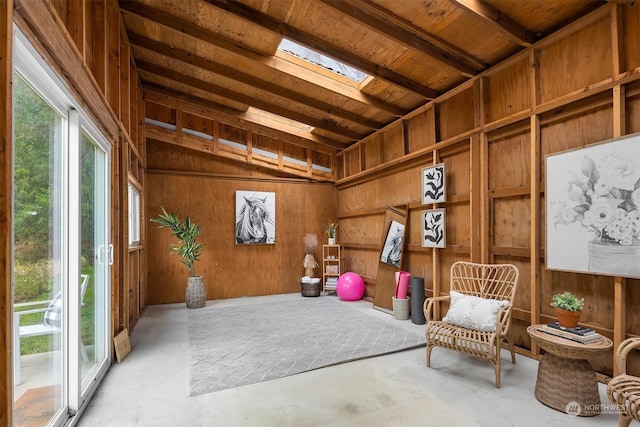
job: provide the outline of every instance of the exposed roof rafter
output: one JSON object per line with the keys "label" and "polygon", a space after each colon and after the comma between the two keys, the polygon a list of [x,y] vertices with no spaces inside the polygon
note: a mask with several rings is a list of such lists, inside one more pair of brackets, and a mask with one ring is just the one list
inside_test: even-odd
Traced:
{"label": "exposed roof rafter", "polygon": [[321,152],[329,153],[344,149],[348,144],[338,142],[309,133],[297,128],[250,113],[233,109],[216,103],[193,96],[189,96],[180,92],[149,83],[143,83],[144,97],[147,101],[212,119],[240,129],[250,130],[263,135],[281,140],[296,145],[316,149]]}
{"label": "exposed roof rafter", "polygon": [[[165,78],[203,90],[208,91],[222,97],[251,106],[285,117],[289,118],[313,127],[320,128],[333,133],[337,133],[345,137],[351,137],[351,132],[347,129],[332,124],[326,121],[316,119],[298,112],[289,110],[256,98],[198,79],[146,61],[138,61],[137,65],[139,70],[144,73],[148,73],[163,78]],[[374,129],[382,124],[375,123],[370,125],[370,129]]]}
{"label": "exposed roof rafter", "polygon": [[349,65],[366,73],[413,92],[431,100],[440,95],[437,91],[396,73],[389,69],[362,58],[354,56],[352,52],[340,48],[327,42],[320,38],[279,21],[261,12],[234,1],[224,0],[205,0],[209,4],[241,18],[256,25],[294,41],[311,49],[317,50],[323,54]]}
{"label": "exposed roof rafter", "polygon": [[527,47],[535,43],[538,39],[536,35],[522,26],[506,15],[495,9],[489,5],[478,0],[449,0],[455,5],[477,15],[501,31],[509,35],[514,41],[522,46]]}
{"label": "exposed roof rafter", "polygon": [[[332,7],[369,28],[383,35],[396,41],[405,47],[415,51],[423,53],[456,70],[466,77],[472,77],[485,69],[487,65],[451,46],[447,46],[446,50],[437,46],[415,31],[410,31],[404,28],[408,25],[401,26],[396,16],[370,2],[358,1],[354,4],[346,0],[337,1],[333,0],[320,0],[325,4]],[[364,8],[375,10],[375,14],[367,12]],[[439,45],[446,45],[444,41],[439,41]]]}
{"label": "exposed roof rafter", "polygon": [[[324,103],[300,93],[288,89],[250,74],[209,60],[195,55],[193,53],[164,44],[134,33],[129,33],[129,41],[132,45],[155,52],[203,69],[218,74],[245,84],[249,84],[258,87],[275,95],[287,98],[300,103],[312,106],[317,109],[327,113],[341,111],[338,107]],[[357,140],[366,134],[351,131],[347,129],[334,127],[331,132]],[[349,112],[343,111],[343,113],[349,115]]]}
{"label": "exposed roof rafter", "polygon": [[[153,22],[164,27],[205,42],[232,53],[296,77],[299,72],[300,66],[293,66],[290,62],[274,56],[269,56],[257,51],[239,47],[237,43],[198,27],[185,20],[139,2],[125,1],[120,5],[123,13]],[[406,115],[406,111],[362,93],[357,88],[351,88],[341,84],[340,93],[354,101],[396,116]],[[336,83],[326,78],[322,79],[316,76],[316,80],[304,79],[306,81],[319,87],[327,87]]]}

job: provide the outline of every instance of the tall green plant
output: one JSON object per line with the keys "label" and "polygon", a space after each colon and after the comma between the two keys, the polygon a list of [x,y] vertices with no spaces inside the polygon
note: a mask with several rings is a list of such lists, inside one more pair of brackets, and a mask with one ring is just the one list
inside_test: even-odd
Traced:
{"label": "tall green plant", "polygon": [[201,226],[192,222],[188,215],[182,222],[176,213],[168,213],[162,206],[162,213],[156,218],[151,218],[149,221],[160,224],[160,228],[167,228],[171,230],[171,235],[177,237],[181,243],[170,245],[170,251],[177,253],[182,259],[182,263],[186,266],[189,271],[189,276],[195,276],[194,271],[194,262],[198,260],[204,244],[197,242],[197,238],[201,233]]}

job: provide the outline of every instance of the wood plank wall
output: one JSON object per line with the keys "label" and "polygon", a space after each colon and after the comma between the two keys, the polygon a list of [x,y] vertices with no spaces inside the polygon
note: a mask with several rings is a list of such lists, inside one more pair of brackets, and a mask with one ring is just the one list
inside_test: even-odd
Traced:
{"label": "wood plank wall", "polygon": [[0,248],[0,275],[2,279],[0,293],[0,386],[0,397],[4,403],[0,410],[0,425],[11,426],[12,394],[12,374],[11,227],[12,96],[11,84],[13,75],[12,52],[13,22],[17,25],[56,73],[67,82],[69,88],[107,138],[112,144],[112,222],[111,239],[116,249],[116,261],[112,268],[112,336],[126,328],[132,329],[145,303],[146,257],[144,242],[130,253],[127,249],[127,183],[131,178],[141,190],[144,185],[144,109],[137,74],[131,63],[130,49],[116,0],[54,0],[45,2],[26,0],[3,0],[0,4],[0,31],[3,42],[0,48],[0,126],[2,132],[0,143],[0,239],[4,243]]}
{"label": "wood plank wall", "polygon": [[[308,233],[317,235],[319,244],[314,256],[319,263],[322,255],[322,244],[327,242],[322,225],[334,220],[337,209],[337,191],[333,183],[314,183],[306,180],[277,177],[268,169],[249,167],[238,161],[205,155],[196,151],[149,139],[147,150],[148,162],[146,189],[148,214],[151,218],[161,212],[161,206],[172,212],[178,211],[182,220],[186,215],[203,226],[201,240],[205,245],[201,260],[196,263],[196,273],[204,276],[208,300],[240,297],[300,292],[299,279],[305,274],[302,264],[305,254],[303,238]],[[146,223],[149,255],[147,300],[149,304],[184,302],[187,271],[177,256],[169,253],[169,243],[174,243],[167,230],[158,228],[155,223]],[[235,194],[236,190],[268,192],[276,192],[276,245],[235,245]]]}
{"label": "wood plank wall", "polygon": [[[520,284],[515,302],[513,338],[522,353],[536,355],[526,331],[528,324],[554,321],[550,298],[557,291],[568,290],[585,296],[586,306],[581,321],[614,340],[614,349],[625,337],[640,335],[640,314],[634,309],[640,302],[640,280],[545,270],[544,256],[545,156],[640,131],[640,6],[627,3],[607,5],[466,84],[424,106],[338,155],[339,214],[341,239],[346,248],[346,267],[367,277],[367,295],[375,294],[375,276],[384,211],[387,206],[409,205],[409,209],[403,269],[425,278],[426,296],[448,294],[449,266],[458,260],[515,264],[520,270]],[[440,162],[446,164],[447,202],[436,205],[421,205],[421,168]],[[433,207],[446,207],[446,249],[421,248],[421,211]],[[613,350],[594,361],[595,370],[606,375],[613,375]]]}

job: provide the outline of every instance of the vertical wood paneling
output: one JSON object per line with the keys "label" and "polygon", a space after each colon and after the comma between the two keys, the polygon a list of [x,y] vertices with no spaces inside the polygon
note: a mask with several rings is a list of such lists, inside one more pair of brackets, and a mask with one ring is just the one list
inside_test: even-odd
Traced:
{"label": "vertical wood paneling", "polygon": [[129,109],[131,102],[130,95],[130,78],[131,74],[130,63],[130,46],[125,42],[125,37],[121,36],[120,45],[120,76],[119,80],[120,86],[120,110],[119,118],[125,130],[129,133],[131,132],[131,122],[130,109]]}
{"label": "vertical wood paneling", "polygon": [[459,93],[452,97],[440,103],[436,103],[438,139],[444,140],[474,128],[475,120],[475,116],[473,108],[475,99],[475,95],[474,90],[469,89]]}
{"label": "vertical wood paneling", "polygon": [[611,51],[609,19],[601,19],[561,40],[540,50],[539,54],[541,102],[544,103],[611,78]]}
{"label": "vertical wood paneling", "polygon": [[116,0],[107,0],[107,31],[106,38],[108,51],[106,92],[107,100],[116,117],[120,117],[120,67],[121,63],[120,52],[120,26],[121,20],[120,11]]}
{"label": "vertical wood paneling", "polygon": [[620,56],[624,58],[623,71],[632,71],[640,68],[640,37],[637,36],[640,34],[640,8],[637,3],[623,3],[618,11],[620,17],[620,10],[624,11],[623,26],[623,35],[621,39],[624,45],[618,47],[622,50]]}
{"label": "vertical wood paneling", "polygon": [[85,64],[88,70],[92,70],[93,66],[93,60],[94,52],[92,48],[93,44],[94,31],[97,30],[92,28],[92,25],[94,13],[100,13],[94,10],[95,3],[94,0],[85,0],[83,10],[84,15],[83,18],[83,55]]}
{"label": "vertical wood paneling", "polygon": [[623,43],[624,31],[623,32],[624,25],[622,11],[622,5],[611,3],[611,35],[612,53],[611,57],[612,61],[612,78],[615,79],[619,76],[626,63],[625,58],[625,50],[621,48]]}
{"label": "vertical wood paneling", "polygon": [[488,246],[482,246],[483,238],[483,233],[486,229],[484,222],[487,217],[487,212],[483,209],[484,203],[482,203],[483,197],[482,192],[479,185],[482,181],[482,176],[483,152],[485,151],[486,141],[479,135],[474,135],[471,139],[471,143],[469,148],[471,161],[470,162],[471,175],[470,179],[471,189],[471,194],[469,199],[471,224],[470,236],[471,242],[471,260],[479,260],[483,263],[486,258],[486,254],[483,254],[483,248]]}
{"label": "vertical wood paneling", "polygon": [[406,122],[408,127],[407,137],[408,153],[412,153],[422,149],[424,149],[435,144],[434,125],[434,112],[433,108],[430,108]]}
{"label": "vertical wood paneling", "polygon": [[71,37],[82,57],[82,61],[86,62],[85,36],[84,21],[85,14],[84,10],[86,5],[85,0],[80,0],[76,1],[71,1],[67,2],[66,18],[65,21],[67,29]]}
{"label": "vertical wood paneling", "polygon": [[504,67],[497,72],[489,74],[487,81],[488,88],[487,92],[487,120],[491,122],[525,111],[531,107],[531,90],[530,81],[527,71],[529,67],[529,61],[525,58]]}
{"label": "vertical wood paneling", "polygon": [[106,39],[107,29],[107,9],[105,0],[95,0],[93,3],[93,10],[89,27],[92,32],[92,46],[91,50],[93,51],[91,65],[91,69],[93,76],[100,88],[102,93],[106,95],[107,63],[108,48]]}
{"label": "vertical wood paneling", "polygon": [[13,309],[11,279],[12,272],[11,267],[12,227],[11,223],[12,211],[12,163],[13,129],[12,117],[13,111],[12,79],[13,71],[12,57],[13,35],[13,0],[1,0],[0,5],[0,61],[0,120],[0,243],[0,322],[0,426],[10,426],[12,422],[12,409],[13,397],[12,360],[13,356],[12,347]]}

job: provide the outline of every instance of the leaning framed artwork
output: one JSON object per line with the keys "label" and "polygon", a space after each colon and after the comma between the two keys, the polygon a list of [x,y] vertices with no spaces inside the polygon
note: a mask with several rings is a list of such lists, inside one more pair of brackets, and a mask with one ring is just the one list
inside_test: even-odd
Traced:
{"label": "leaning framed artwork", "polygon": [[433,166],[422,168],[422,204],[442,203],[446,201],[446,184],[445,163],[440,163]]}
{"label": "leaning framed artwork", "polygon": [[444,208],[439,209],[423,210],[422,215],[423,232],[422,235],[422,247],[439,248],[446,248],[445,221],[446,212]]}
{"label": "leaning framed artwork", "polygon": [[587,273],[640,278],[640,134],[634,134],[579,149],[548,155],[546,159],[546,265],[547,269]]}
{"label": "leaning framed artwork", "polygon": [[236,244],[275,244],[275,219],[276,215],[275,204],[275,192],[236,191],[236,207],[235,230],[235,238]]}
{"label": "leaning framed artwork", "polygon": [[380,260],[382,262],[399,268],[401,260],[402,254],[404,231],[405,225],[394,220],[390,224],[382,250]]}

